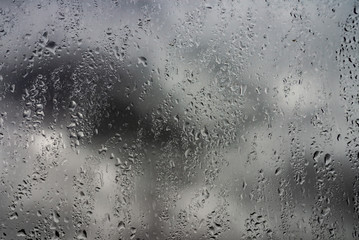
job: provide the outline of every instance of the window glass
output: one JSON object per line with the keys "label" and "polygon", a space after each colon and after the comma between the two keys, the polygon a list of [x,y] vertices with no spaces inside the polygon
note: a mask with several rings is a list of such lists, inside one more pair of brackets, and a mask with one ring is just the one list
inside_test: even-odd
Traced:
{"label": "window glass", "polygon": [[358,74],[359,4],[355,1],[278,1],[213,1],[114,0],[106,1],[1,0],[0,8],[0,239],[248,239],[359,239],[359,85]]}

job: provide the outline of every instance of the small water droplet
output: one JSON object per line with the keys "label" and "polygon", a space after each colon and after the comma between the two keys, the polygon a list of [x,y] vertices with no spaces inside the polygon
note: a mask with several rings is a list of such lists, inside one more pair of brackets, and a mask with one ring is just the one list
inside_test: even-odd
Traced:
{"label": "small water droplet", "polygon": [[190,149],[188,149],[186,150],[184,156],[185,154],[185,158],[188,158],[190,153]]}
{"label": "small water droplet", "polygon": [[319,151],[315,151],[313,155],[313,160],[316,162],[318,162],[318,160],[320,153]]}
{"label": "small water droplet", "polygon": [[209,193],[208,189],[204,188],[202,193],[202,197],[203,195],[204,199],[208,199],[210,197],[210,193]]}
{"label": "small water droplet", "polygon": [[328,154],[325,154],[324,158],[324,162],[325,166],[329,166],[331,164],[332,160],[331,155],[327,153]]}
{"label": "small water droplet", "polygon": [[78,235],[77,238],[77,239],[82,240],[87,239],[87,234],[86,230],[81,231]]}
{"label": "small water droplet", "polygon": [[46,47],[47,50],[52,53],[55,54],[55,51],[57,47],[56,43],[53,41],[48,41],[45,47]]}
{"label": "small water droplet", "polygon": [[15,87],[16,89],[15,84],[12,84],[10,88],[10,92],[13,93],[15,92]]}
{"label": "small water droplet", "polygon": [[31,115],[31,110],[29,109],[25,110],[24,109],[23,116],[25,118],[29,118]]}
{"label": "small water droplet", "polygon": [[177,114],[174,118],[175,121],[178,122],[179,122],[179,116]]}
{"label": "small water droplet", "polygon": [[108,148],[102,145],[101,149],[98,150],[98,152],[99,154],[107,152],[108,149],[106,149]]}
{"label": "small water droplet", "polygon": [[77,135],[79,139],[84,138],[85,135],[84,132],[80,131],[77,133]]}
{"label": "small water droplet", "polygon": [[18,237],[26,237],[26,235],[27,235],[25,230],[23,229],[22,229],[18,231],[17,234]]}
{"label": "small water droplet", "polygon": [[278,188],[278,192],[279,196],[283,196],[284,194],[284,189],[282,188]]}
{"label": "small water droplet", "polygon": [[10,220],[14,220],[18,218],[18,214],[15,212],[11,214],[9,218]]}
{"label": "small water droplet", "polygon": [[138,64],[141,64],[145,67],[147,67],[147,59],[144,57],[142,56],[138,58]]}
{"label": "small water droplet", "polygon": [[76,127],[76,123],[71,123],[66,127],[68,128],[72,128]]}
{"label": "small water droplet", "polygon": [[330,208],[328,207],[324,209],[321,211],[321,213],[323,217],[327,216],[330,212]]}
{"label": "small water droplet", "polygon": [[202,130],[201,128],[201,134],[203,137],[207,137],[208,135],[208,131],[206,127],[205,126]]}
{"label": "small water droplet", "polygon": [[59,223],[60,219],[60,216],[58,212],[56,211],[54,211],[53,216],[53,220],[55,223]]}
{"label": "small water droplet", "polygon": [[131,234],[130,239],[134,239],[135,235],[137,231],[138,230],[134,227],[131,227],[130,232],[131,230]]}
{"label": "small water droplet", "polygon": [[75,101],[71,101],[69,106],[70,110],[76,109],[74,108],[78,105],[77,104]]}
{"label": "small water droplet", "polygon": [[118,231],[121,231],[125,229],[125,223],[122,221],[120,221],[118,225]]}

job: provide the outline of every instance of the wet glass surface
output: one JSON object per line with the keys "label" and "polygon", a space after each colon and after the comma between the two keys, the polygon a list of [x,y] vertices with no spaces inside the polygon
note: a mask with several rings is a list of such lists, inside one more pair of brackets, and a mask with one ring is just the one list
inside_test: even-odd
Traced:
{"label": "wet glass surface", "polygon": [[357,1],[157,1],[52,1],[48,0],[20,1],[1,0],[0,8],[0,239],[255,239],[359,239],[359,113],[358,46],[359,6]]}

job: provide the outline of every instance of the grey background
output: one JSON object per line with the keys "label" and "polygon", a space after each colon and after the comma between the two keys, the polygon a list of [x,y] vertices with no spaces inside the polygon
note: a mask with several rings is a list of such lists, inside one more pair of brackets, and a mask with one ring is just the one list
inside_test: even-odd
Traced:
{"label": "grey background", "polygon": [[0,6],[0,206],[0,239],[11,239],[357,239],[359,234],[359,205],[358,139],[359,133],[358,96],[358,5],[356,1],[71,1],[1,1]]}

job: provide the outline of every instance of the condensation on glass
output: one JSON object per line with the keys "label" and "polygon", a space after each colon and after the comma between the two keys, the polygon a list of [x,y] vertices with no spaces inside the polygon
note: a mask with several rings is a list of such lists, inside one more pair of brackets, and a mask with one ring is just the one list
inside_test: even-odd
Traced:
{"label": "condensation on glass", "polygon": [[359,5],[357,1],[249,1],[142,1],[138,0],[120,1],[55,1],[49,0],[15,1],[1,0],[0,8],[0,239],[252,239],[359,239],[359,81],[358,77],[359,53]]}

